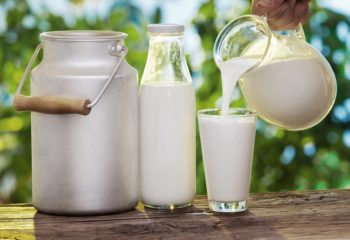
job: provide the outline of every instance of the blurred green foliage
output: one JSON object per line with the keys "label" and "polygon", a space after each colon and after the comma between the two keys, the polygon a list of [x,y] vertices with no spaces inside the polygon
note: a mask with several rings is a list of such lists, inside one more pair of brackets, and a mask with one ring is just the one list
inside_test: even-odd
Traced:
{"label": "blurred green foliage", "polygon": [[[309,21],[305,26],[305,32],[308,40],[320,49],[332,66],[338,80],[338,93],[335,105],[330,114],[320,124],[306,131],[290,132],[279,129],[261,121],[258,122],[251,187],[251,191],[273,191],[332,188],[350,188],[350,53],[350,18],[319,7],[313,2],[312,10]],[[2,0],[0,7],[6,14],[6,30],[0,33],[0,199],[0,203],[19,202],[26,202],[31,200],[31,184],[30,113],[15,113],[11,106],[12,97],[31,55],[39,42],[38,35],[44,31],[74,29],[108,29],[128,33],[127,44],[129,48],[128,60],[141,74],[147,57],[146,23],[159,22],[162,17],[161,9],[157,7],[151,19],[147,19],[139,8],[126,1],[113,5],[106,19],[89,19],[85,16],[76,18],[68,25],[62,16],[57,16],[47,11],[34,13],[25,0]],[[215,0],[209,0],[201,5],[192,23],[201,38],[201,45],[205,58],[199,69],[191,66],[191,56],[187,56],[191,72],[203,80],[197,91],[197,109],[217,107],[221,94],[221,86],[219,72],[212,59],[212,47],[218,32],[226,22],[240,14],[249,13],[249,8],[242,12],[238,12],[226,19],[217,14]],[[197,193],[201,194],[205,193],[204,173],[199,138],[197,130]],[[244,106],[244,99],[240,98],[231,106]],[[84,4],[84,1],[71,1],[74,5]],[[29,93],[29,84],[25,85],[24,92]]]}

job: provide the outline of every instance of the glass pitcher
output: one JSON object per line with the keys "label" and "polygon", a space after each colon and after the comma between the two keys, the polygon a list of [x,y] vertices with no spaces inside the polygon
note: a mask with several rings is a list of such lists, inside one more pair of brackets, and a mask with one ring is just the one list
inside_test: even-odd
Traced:
{"label": "glass pitcher", "polygon": [[328,114],[334,103],[336,95],[336,78],[330,65],[320,52],[307,42],[301,25],[296,29],[280,32],[273,32],[269,27],[265,18],[253,15],[245,15],[230,22],[222,29],[217,38],[214,47],[214,59],[219,68],[222,63],[235,58],[255,59],[250,69],[242,74],[238,82],[248,107],[256,111],[261,118],[270,123],[287,130],[301,130],[309,128],[317,124]]}

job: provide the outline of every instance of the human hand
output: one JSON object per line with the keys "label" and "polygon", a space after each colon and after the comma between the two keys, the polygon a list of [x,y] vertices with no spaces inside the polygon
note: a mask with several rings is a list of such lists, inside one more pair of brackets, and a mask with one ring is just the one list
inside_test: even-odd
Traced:
{"label": "human hand", "polygon": [[293,29],[297,27],[299,23],[305,23],[308,17],[308,4],[310,0],[253,0],[252,9],[253,14],[263,16],[267,16],[268,23],[272,30],[282,30]]}

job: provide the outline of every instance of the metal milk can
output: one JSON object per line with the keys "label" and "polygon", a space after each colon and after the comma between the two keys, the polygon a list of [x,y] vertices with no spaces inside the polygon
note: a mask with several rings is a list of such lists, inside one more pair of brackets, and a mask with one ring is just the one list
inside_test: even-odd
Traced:
{"label": "metal milk can", "polygon": [[[32,167],[33,189],[33,205],[40,211],[57,214],[80,215],[101,214],[128,210],[134,208],[138,201],[138,100],[137,71],[128,64],[125,59],[127,52],[124,41],[127,35],[123,33],[110,31],[56,31],[42,33],[40,37],[42,43],[36,49],[21,81],[14,99],[14,106],[17,111],[31,111],[32,125]],[[43,58],[41,62],[31,73],[31,97],[20,95],[20,91],[33,63],[41,48],[43,48]]]}

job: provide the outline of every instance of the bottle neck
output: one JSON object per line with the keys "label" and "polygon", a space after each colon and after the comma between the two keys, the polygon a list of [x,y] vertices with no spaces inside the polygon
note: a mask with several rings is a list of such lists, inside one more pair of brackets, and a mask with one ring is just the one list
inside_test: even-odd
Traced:
{"label": "bottle neck", "polygon": [[150,39],[148,56],[144,72],[142,79],[142,83],[149,82],[191,82],[191,78],[189,72],[186,62],[183,46],[183,33],[149,33]]}
{"label": "bottle neck", "polygon": [[171,54],[179,54],[183,57],[183,33],[150,33],[149,36],[149,56],[152,57],[155,55],[158,56],[160,53],[164,56]]}

